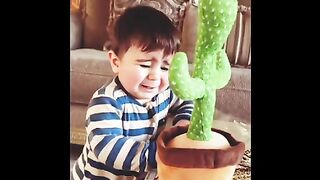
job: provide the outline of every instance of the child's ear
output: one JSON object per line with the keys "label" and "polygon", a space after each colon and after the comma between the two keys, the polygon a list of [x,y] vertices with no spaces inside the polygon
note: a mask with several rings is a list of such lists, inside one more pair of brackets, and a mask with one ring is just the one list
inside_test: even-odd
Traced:
{"label": "child's ear", "polygon": [[120,60],[118,56],[117,56],[113,50],[109,50],[107,54],[109,60],[111,65],[111,67],[114,73],[118,73],[119,69]]}

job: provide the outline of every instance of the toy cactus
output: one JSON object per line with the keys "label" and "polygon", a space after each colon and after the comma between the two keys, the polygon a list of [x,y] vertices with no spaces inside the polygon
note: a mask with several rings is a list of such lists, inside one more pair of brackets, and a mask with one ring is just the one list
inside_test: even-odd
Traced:
{"label": "toy cactus", "polygon": [[235,20],[237,11],[237,0],[200,0],[199,9],[199,18],[198,37],[196,47],[195,64],[195,68],[192,79],[188,73],[188,62],[186,54],[183,52],[177,52],[170,67],[169,78],[171,87],[176,95],[183,99],[195,100],[195,105],[189,129],[187,134],[189,138],[196,140],[203,140],[205,141],[211,139],[211,133],[212,119],[214,114],[214,110],[216,98],[216,89],[219,89],[225,86],[228,82],[231,76],[231,69],[229,61],[224,49],[222,48],[231,30]]}
{"label": "toy cactus", "polygon": [[198,15],[199,20],[195,56],[195,68],[191,78],[188,69],[188,60],[185,52],[177,52],[172,61],[169,72],[169,77],[170,85],[176,95],[182,99],[187,100],[194,100],[194,109],[192,115],[190,124],[187,128],[179,126],[175,127],[163,132],[159,137],[158,142],[158,150],[157,159],[159,176],[161,180],[170,179],[193,179],[200,175],[202,179],[231,179],[237,163],[239,163],[244,152],[244,143],[237,141],[228,133],[218,130],[212,128],[216,98],[216,90],[224,87],[229,81],[231,77],[231,67],[223,45],[225,43],[235,21],[238,7],[237,0],[200,0],[199,4]]}

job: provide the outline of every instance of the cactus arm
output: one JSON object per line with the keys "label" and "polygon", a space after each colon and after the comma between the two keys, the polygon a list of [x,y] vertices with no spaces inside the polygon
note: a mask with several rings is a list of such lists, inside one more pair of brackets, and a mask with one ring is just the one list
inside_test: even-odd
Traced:
{"label": "cactus arm", "polygon": [[[189,88],[193,86],[197,87],[199,83],[197,85],[185,86],[182,85],[187,83],[182,83],[178,90],[174,90],[177,94],[178,97],[192,97],[185,94],[197,94],[195,101],[194,108],[191,119],[191,122],[187,133],[187,137],[194,140],[209,141],[212,137],[211,131],[212,123],[212,119],[214,114],[216,98],[216,90],[225,86],[231,78],[231,67],[227,56],[222,47],[224,43],[225,43],[235,21],[237,12],[237,0],[201,0],[199,4],[199,11],[198,15],[199,21],[195,57],[195,69],[192,75],[193,79],[202,80],[204,84],[204,93],[199,93],[190,92]],[[184,78],[177,75],[174,79],[175,83],[170,82],[172,85]],[[168,74],[175,74],[177,73],[175,69],[186,69],[175,67]],[[189,85],[192,83],[189,80]]]}
{"label": "cactus arm", "polygon": [[213,85],[215,89],[220,89],[226,86],[229,81],[231,77],[231,66],[229,60],[225,51],[223,50],[219,50],[217,56],[216,68],[215,69],[213,72],[213,79],[209,79],[212,81],[209,83]]}
{"label": "cactus arm", "polygon": [[184,100],[194,100],[203,96],[205,91],[205,85],[203,81],[201,79],[197,78],[192,78],[188,72],[188,63],[186,54],[183,52],[177,52],[174,57],[170,66],[169,73],[169,81],[173,91],[177,96]]}

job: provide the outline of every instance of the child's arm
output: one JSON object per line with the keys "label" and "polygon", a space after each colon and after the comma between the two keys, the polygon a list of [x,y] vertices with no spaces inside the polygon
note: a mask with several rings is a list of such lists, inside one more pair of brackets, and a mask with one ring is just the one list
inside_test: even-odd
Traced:
{"label": "child's arm", "polygon": [[100,95],[93,98],[90,102],[87,114],[87,125],[86,129],[88,134],[88,139],[90,150],[93,152],[88,154],[89,158],[91,154],[92,159],[97,162],[91,163],[101,168],[112,167],[116,169],[129,171],[127,175],[138,175],[138,172],[146,172],[148,165],[152,166],[156,164],[154,155],[156,150],[155,142],[141,142],[133,140],[132,138],[123,136],[124,131],[123,126],[125,122],[121,120],[122,112],[122,107],[112,98]]}
{"label": "child's arm", "polygon": [[171,106],[169,112],[171,114],[174,116],[173,125],[187,125],[190,120],[194,105],[193,106],[193,101],[185,101],[179,98],[172,92],[173,96],[173,101],[172,99]]}

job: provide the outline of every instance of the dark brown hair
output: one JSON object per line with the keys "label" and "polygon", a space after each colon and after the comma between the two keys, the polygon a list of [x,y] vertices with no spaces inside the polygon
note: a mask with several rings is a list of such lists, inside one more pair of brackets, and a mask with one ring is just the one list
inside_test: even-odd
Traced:
{"label": "dark brown hair", "polygon": [[111,48],[116,54],[120,55],[128,50],[130,46],[134,45],[141,48],[143,52],[148,52],[160,49],[164,49],[164,56],[175,53],[179,47],[180,42],[179,37],[180,34],[169,18],[163,13],[151,7],[147,6],[134,6],[126,9],[119,17],[115,22],[113,28],[111,32]]}

